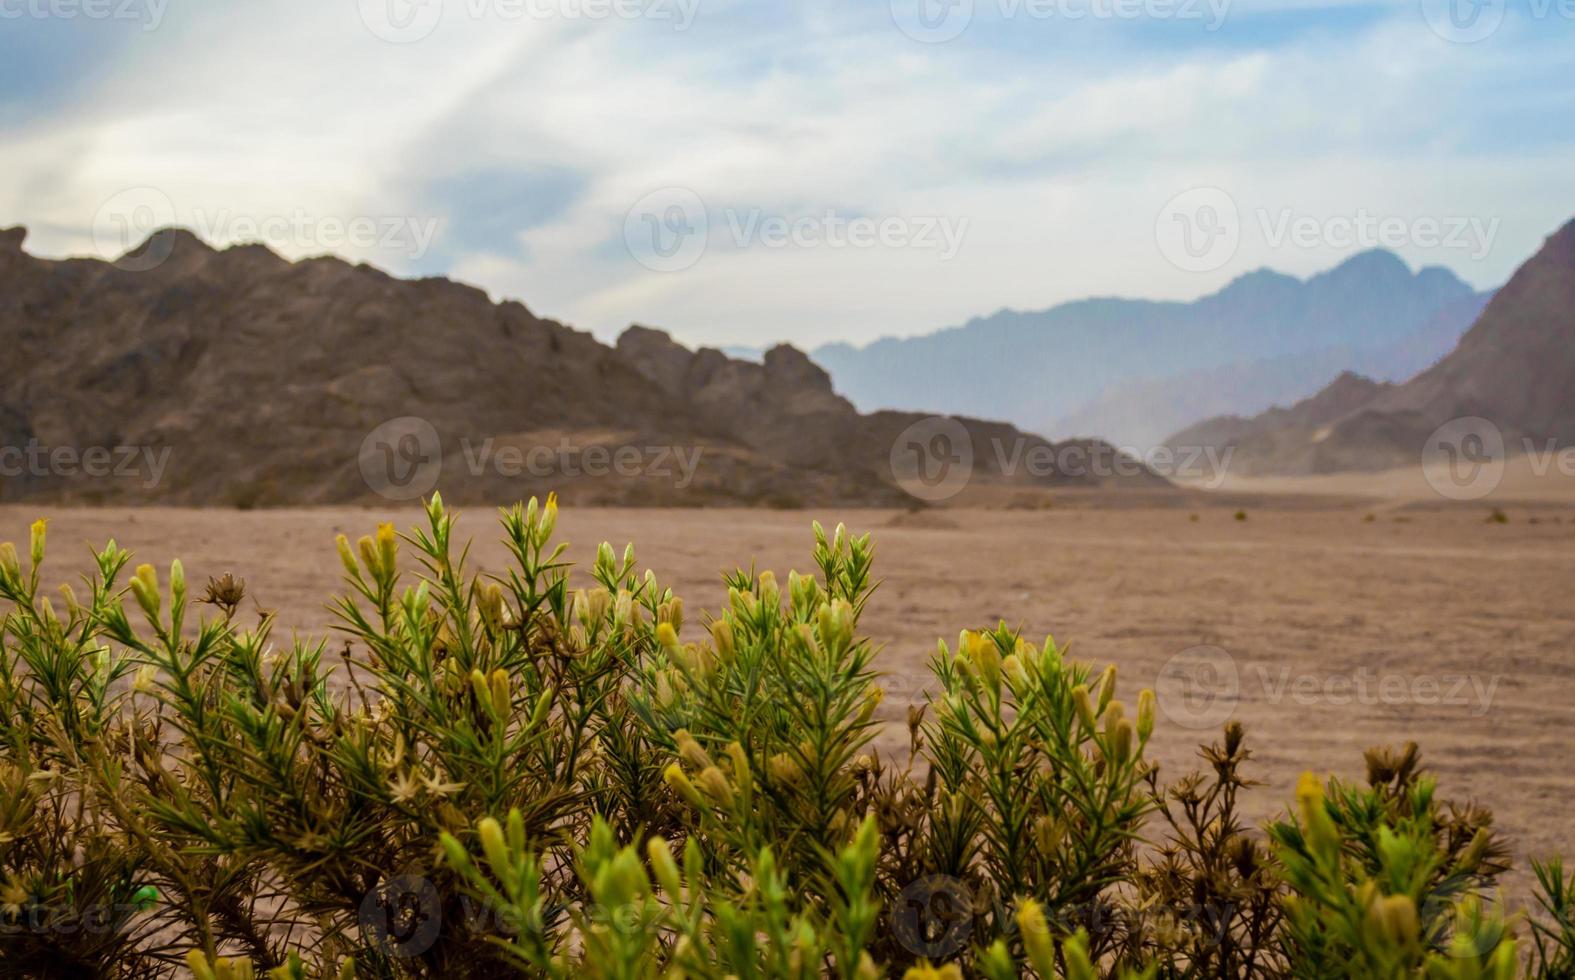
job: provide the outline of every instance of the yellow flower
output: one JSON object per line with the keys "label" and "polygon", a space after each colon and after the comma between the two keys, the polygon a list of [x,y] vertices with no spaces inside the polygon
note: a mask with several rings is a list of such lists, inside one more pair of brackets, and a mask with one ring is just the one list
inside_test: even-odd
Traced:
{"label": "yellow flower", "polygon": [[407,802],[416,798],[420,792],[420,785],[407,771],[397,775],[389,784],[390,793],[395,803]]}

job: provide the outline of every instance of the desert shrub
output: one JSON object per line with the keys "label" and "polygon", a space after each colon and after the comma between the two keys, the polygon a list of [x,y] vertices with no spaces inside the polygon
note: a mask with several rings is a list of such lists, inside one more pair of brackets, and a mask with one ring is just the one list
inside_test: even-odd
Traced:
{"label": "desert shrub", "polygon": [[1575,978],[1575,881],[1565,876],[1562,859],[1556,857],[1546,862],[1532,862],[1538,888],[1536,900],[1538,907],[1530,918],[1532,937],[1532,960],[1538,977]]}
{"label": "desert shrub", "polygon": [[[0,976],[391,977],[1074,977],[1508,977],[1519,968],[1514,930],[1482,900],[1507,863],[1484,810],[1440,803],[1414,749],[1369,753],[1366,787],[1303,779],[1295,812],[1260,835],[1236,814],[1250,755],[1238,724],[1201,752],[1208,769],[1167,784],[1145,754],[1155,723],[1154,694],[1141,690],[1130,711],[1117,696],[1117,675],[999,625],[936,647],[932,693],[909,709],[907,758],[890,761],[872,749],[883,694],[875,649],[858,624],[875,587],[871,539],[815,527],[812,574],[731,573],[725,608],[690,624],[681,601],[626,551],[600,546],[583,589],[572,588],[551,499],[502,513],[508,568],[478,575],[441,499],[432,499],[420,528],[337,541],[346,584],[336,641],[278,637],[272,617],[240,623],[245,584],[226,575],[194,596],[178,561],[161,577],[110,541],[78,592],[42,593],[46,525],[35,524],[26,559],[0,545],[0,594],[9,604],[0,632]],[[1540,977],[1571,975],[1570,885],[1557,861],[1537,867],[1542,889],[1525,970]]]}
{"label": "desert shrub", "polygon": [[1517,946],[1504,920],[1482,902],[1484,887],[1509,866],[1490,828],[1491,815],[1477,807],[1446,807],[1436,799],[1434,782],[1420,772],[1414,743],[1398,753],[1376,750],[1368,752],[1369,786],[1354,787],[1304,774],[1297,790],[1297,814],[1270,827],[1291,896],[1286,901],[1285,942],[1292,975],[1305,977],[1366,976],[1438,976],[1464,978],[1513,977],[1517,966]]}

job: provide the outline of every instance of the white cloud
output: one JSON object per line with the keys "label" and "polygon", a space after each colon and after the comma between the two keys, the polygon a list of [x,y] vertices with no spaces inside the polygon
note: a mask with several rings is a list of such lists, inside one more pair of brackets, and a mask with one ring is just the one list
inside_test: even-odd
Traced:
{"label": "white cloud", "polygon": [[[0,203],[6,221],[36,225],[35,250],[85,252],[97,206],[125,187],[152,185],[168,193],[182,221],[202,213],[451,216],[451,203],[432,196],[436,180],[553,168],[581,178],[542,222],[519,230],[517,255],[479,251],[464,228],[446,227],[440,246],[455,275],[605,337],[637,319],[707,343],[819,342],[929,329],[1006,306],[1030,308],[1091,294],[1192,297],[1260,264],[1306,274],[1340,259],[1338,249],[1269,249],[1254,229],[1256,208],[1323,215],[1363,207],[1413,215],[1468,213],[1501,217],[1504,230],[1485,262],[1407,250],[1410,261],[1448,263],[1482,286],[1501,280],[1566,214],[1557,194],[1570,160],[1558,147],[1482,148],[1461,107],[1483,111],[1473,81],[1509,71],[1541,80],[1521,48],[1438,44],[1407,3],[1360,35],[1319,30],[1288,42],[1143,45],[1118,25],[1090,24],[1073,38],[1045,30],[1045,51],[977,44],[914,45],[885,23],[828,3],[791,10],[708,4],[687,33],[660,23],[517,19],[451,2],[438,29],[417,44],[388,45],[363,28],[353,3],[301,3],[175,12],[64,114],[0,135],[7,176]],[[734,248],[719,239],[689,271],[665,275],[642,268],[620,244],[627,209],[652,189],[688,187],[703,197],[724,240],[727,208],[792,218],[825,214],[967,221],[961,251],[948,261],[929,248]],[[1210,274],[1185,273],[1167,264],[1154,243],[1154,219],[1170,196],[1199,184],[1227,188],[1249,222],[1235,260]],[[1264,4],[1238,0],[1224,34],[1252,19]],[[407,259],[372,248],[348,256],[406,269]],[[286,242],[287,254],[322,250]]]}

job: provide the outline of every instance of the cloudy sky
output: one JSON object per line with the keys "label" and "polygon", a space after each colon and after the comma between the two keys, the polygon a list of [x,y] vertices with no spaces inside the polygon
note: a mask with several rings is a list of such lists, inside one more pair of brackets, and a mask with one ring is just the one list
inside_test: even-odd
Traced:
{"label": "cloudy sky", "polygon": [[403,274],[448,274],[607,338],[634,321],[666,327],[690,343],[757,345],[920,333],[1005,307],[1032,309],[1092,294],[1192,298],[1262,265],[1306,276],[1374,244],[1391,247],[1414,265],[1444,264],[1478,287],[1499,285],[1575,208],[1575,0],[1033,0],[0,0],[0,225],[27,224],[30,250],[47,256],[115,254],[155,225],[179,222],[220,243],[262,239],[292,257],[331,251]]}

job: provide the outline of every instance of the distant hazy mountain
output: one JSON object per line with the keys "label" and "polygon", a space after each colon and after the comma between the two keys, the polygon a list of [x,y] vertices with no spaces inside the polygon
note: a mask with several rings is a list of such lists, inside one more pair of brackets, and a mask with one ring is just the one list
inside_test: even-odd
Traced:
{"label": "distant hazy mountain", "polygon": [[1414,272],[1393,253],[1377,250],[1358,254],[1333,269],[1304,280],[1265,269],[1243,275],[1218,292],[1189,303],[1106,298],[1077,301],[1036,312],[1004,311],[921,337],[884,339],[861,348],[836,343],[813,350],[812,357],[831,372],[838,389],[862,409],[931,407],[946,411],[1002,418],[1051,436],[1096,433],[1122,443],[1149,444],[1190,421],[1220,411],[1246,413],[1305,394],[1339,370],[1354,367],[1400,376],[1428,365],[1469,325],[1482,298],[1445,268],[1430,267]]}
{"label": "distant hazy mountain", "polygon": [[1097,433],[1117,445],[1147,449],[1189,423],[1214,416],[1254,414],[1311,396],[1344,371],[1383,381],[1404,381],[1433,364],[1449,352],[1486,306],[1491,293],[1474,293],[1446,304],[1416,332],[1399,340],[1378,346],[1345,345],[1181,373],[1170,377],[1118,383],[1070,415],[1044,428],[1052,433]]}
{"label": "distant hazy mountain", "polygon": [[1234,447],[1231,470],[1241,476],[1292,475],[1387,469],[1419,463],[1431,432],[1455,419],[1482,418],[1493,424],[1511,449],[1530,439],[1536,445],[1568,446],[1575,438],[1575,221],[1570,221],[1493,296],[1482,315],[1447,356],[1405,384],[1382,384],[1345,374],[1315,396],[1285,409],[1276,408],[1252,418],[1211,417],[1171,437],[1172,445]]}

